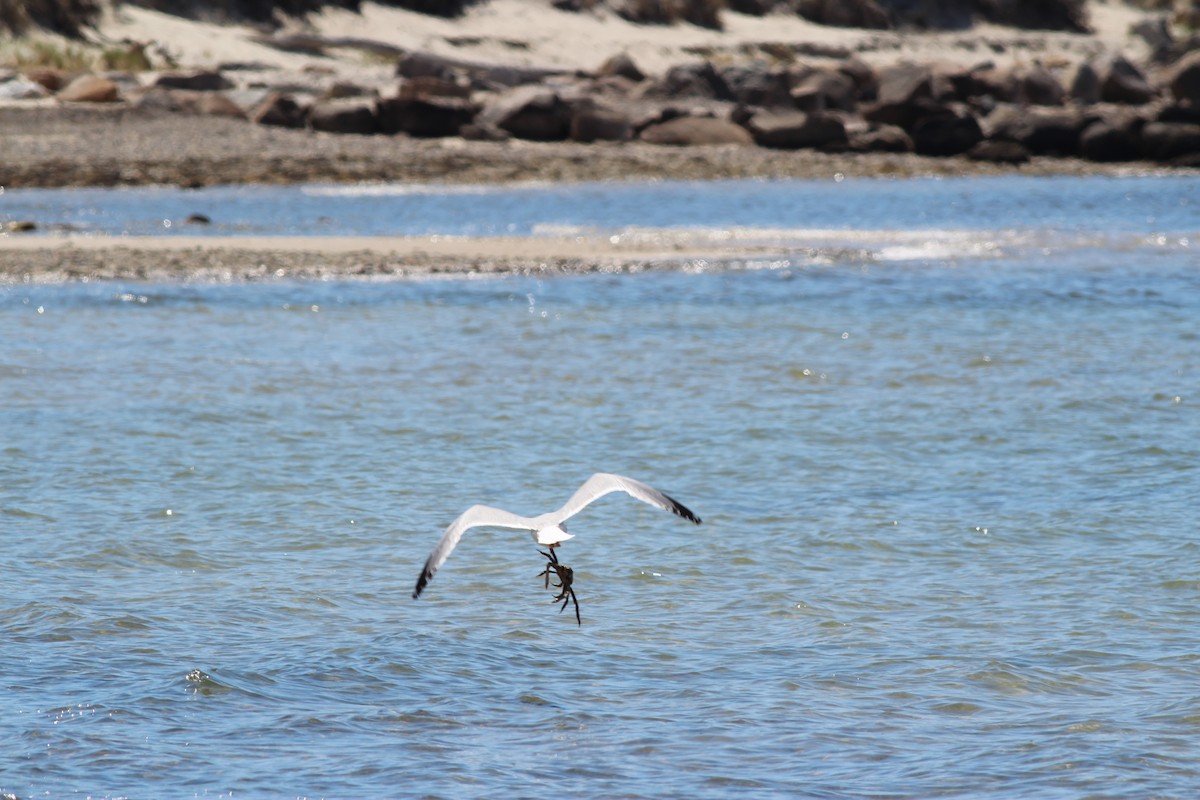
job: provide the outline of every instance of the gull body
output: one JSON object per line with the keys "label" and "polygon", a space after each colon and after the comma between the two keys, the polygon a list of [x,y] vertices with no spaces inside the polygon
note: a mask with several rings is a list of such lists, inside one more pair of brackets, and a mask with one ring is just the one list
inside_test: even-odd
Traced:
{"label": "gull body", "polygon": [[676,500],[646,484],[631,478],[607,473],[596,473],[583,483],[560,509],[532,517],[526,517],[498,508],[482,505],[474,505],[461,514],[446,530],[426,561],[419,576],[412,597],[416,599],[440,566],[444,563],[467,530],[477,527],[496,527],[528,531],[536,544],[553,548],[574,537],[564,526],[565,521],[602,496],[620,491],[644,502],[675,514],[696,524],[701,524],[700,518]]}

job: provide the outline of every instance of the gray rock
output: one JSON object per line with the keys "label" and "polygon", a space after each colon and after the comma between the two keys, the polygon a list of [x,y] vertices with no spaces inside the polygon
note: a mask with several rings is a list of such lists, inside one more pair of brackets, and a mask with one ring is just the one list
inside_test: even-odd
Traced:
{"label": "gray rock", "polygon": [[643,141],[654,144],[683,146],[728,144],[747,145],[753,144],[753,138],[745,128],[731,121],[709,117],[683,116],[660,123],[651,125],[642,131],[639,138]]}
{"label": "gray rock", "polygon": [[567,139],[570,128],[570,108],[554,90],[540,85],[530,85],[514,88],[495,96],[485,104],[477,119],[479,125],[493,127],[507,132],[516,138],[539,141],[559,141]]}
{"label": "gray rock", "polygon": [[471,124],[479,110],[479,106],[467,99],[458,97],[433,95],[419,96],[406,96],[402,94],[396,97],[380,99],[377,103],[376,110],[380,132],[387,134],[403,133],[420,138],[459,136],[464,126]]}
{"label": "gray rock", "polygon": [[1152,160],[1173,162],[1185,157],[1195,157],[1200,155],[1200,124],[1177,122],[1156,122],[1148,123],[1143,127],[1141,135],[1141,148],[1143,156]]}
{"label": "gray rock", "polygon": [[354,134],[367,135],[379,132],[379,122],[373,104],[358,98],[331,100],[318,102],[309,108],[307,116],[307,123],[313,130],[341,134]]}
{"label": "gray rock", "polygon": [[1200,49],[1185,56],[1172,66],[1169,76],[1169,88],[1176,101],[1200,107]]}
{"label": "gray rock", "polygon": [[220,91],[234,88],[234,84],[216,71],[210,70],[198,70],[196,71],[166,73],[158,76],[153,85],[158,87],[199,91]]}
{"label": "gray rock", "polygon": [[820,111],[810,112],[792,111],[788,112],[760,112],[752,114],[744,125],[759,146],[782,149],[843,147],[849,144],[844,122],[836,115]]}
{"label": "gray rock", "polygon": [[119,89],[116,82],[99,76],[87,74],[77,77],[60,90],[56,96],[59,100],[70,102],[105,103],[117,102],[119,98]]}
{"label": "gray rock", "polygon": [[251,121],[257,124],[290,128],[301,128],[305,126],[307,110],[290,95],[274,92],[266,97],[250,114]]}

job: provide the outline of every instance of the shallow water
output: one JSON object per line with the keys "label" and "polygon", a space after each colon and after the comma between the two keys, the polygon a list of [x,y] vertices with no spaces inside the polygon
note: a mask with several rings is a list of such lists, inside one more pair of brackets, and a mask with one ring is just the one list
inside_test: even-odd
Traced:
{"label": "shallow water", "polygon": [[[1117,247],[1102,222],[1119,214],[1101,207],[1062,220],[1022,245],[939,253],[936,233],[902,260],[872,254],[749,270],[467,280],[209,285],[86,284],[0,287],[0,572],[8,588],[0,609],[0,790],[22,796],[860,797],[1189,797],[1200,780],[1198,493],[1200,290],[1196,216],[1124,231]],[[535,546],[520,532],[473,530],[417,602],[409,598],[419,567],[443,528],[469,504],[486,501],[528,514],[554,507],[594,470],[629,473],[672,493],[706,520],[700,528],[624,498],[606,498],[575,518],[561,558],[575,568],[583,625],[549,603]],[[975,242],[1002,240],[997,230],[967,216],[942,223]],[[1196,181],[1152,191],[1168,209],[1196,202]],[[889,182],[886,197],[912,185],[916,205],[928,186]],[[1053,194],[1032,180],[1030,197]]]}

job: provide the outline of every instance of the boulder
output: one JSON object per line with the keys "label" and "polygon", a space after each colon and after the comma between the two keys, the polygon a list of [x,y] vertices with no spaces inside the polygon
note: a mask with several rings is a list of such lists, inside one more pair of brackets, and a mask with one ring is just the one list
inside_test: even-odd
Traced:
{"label": "boulder", "polygon": [[1077,102],[1086,105],[1100,102],[1102,98],[1102,79],[1096,66],[1088,61],[1079,65],[1069,90],[1070,97]]}
{"label": "boulder", "polygon": [[1030,152],[1022,145],[1014,141],[984,140],[978,143],[967,152],[967,156],[974,160],[1001,164],[1018,165],[1030,161]]}
{"label": "boulder", "polygon": [[1101,89],[1101,99],[1107,102],[1140,105],[1147,103],[1154,99],[1155,92],[1140,69],[1122,56],[1117,55],[1108,62],[1100,72],[1102,76]]}
{"label": "boulder", "polygon": [[312,130],[340,134],[354,134],[367,135],[379,132],[379,124],[374,105],[359,98],[320,101],[315,103],[308,109],[307,124]]}
{"label": "boulder", "polygon": [[838,72],[850,78],[854,84],[856,100],[866,100],[870,101],[876,99],[878,91],[878,77],[873,67],[858,57],[854,56],[842,60],[836,67]]}
{"label": "boulder", "polygon": [[514,88],[493,97],[478,114],[477,122],[484,127],[492,127],[505,131],[516,138],[539,141],[560,141],[567,138],[570,128],[570,108],[554,90],[541,85],[530,85]]}
{"label": "boulder", "polygon": [[915,149],[912,139],[904,129],[893,125],[873,125],[862,131],[853,133],[849,138],[849,149],[860,152],[911,152]]}
{"label": "boulder", "polygon": [[797,10],[800,15],[816,23],[833,26],[844,27],[878,29],[887,29],[891,27],[888,15],[876,0],[799,0]]}
{"label": "boulder", "polygon": [[1010,70],[997,68],[990,63],[971,70],[967,73],[967,79],[964,86],[956,86],[958,98],[963,101],[970,102],[986,98],[997,102],[1015,102],[1021,99],[1023,88],[1021,79]]}
{"label": "boulder", "polygon": [[56,96],[59,100],[70,102],[108,103],[119,101],[119,89],[117,83],[106,78],[89,74],[77,77],[60,90]]}
{"label": "boulder", "polygon": [[432,77],[415,77],[402,80],[399,85],[397,96],[404,98],[417,98],[444,97],[464,99],[470,98],[471,94],[470,88],[463,84]]}
{"label": "boulder", "polygon": [[705,63],[680,65],[670,68],[662,78],[649,82],[643,93],[643,96],[668,99],[689,98],[699,98],[729,101],[733,99],[733,92],[711,63]]}
{"label": "boulder", "polygon": [[29,80],[39,84],[51,93],[57,92],[70,81],[71,75],[67,71],[51,67],[35,67],[23,71],[23,75]]}
{"label": "boulder", "polygon": [[627,141],[633,138],[633,125],[629,115],[622,111],[592,102],[583,102],[573,105],[570,121],[569,138],[574,141],[588,143],[598,141]]}
{"label": "boulder", "polygon": [[621,53],[611,57],[604,62],[596,72],[597,76],[604,77],[619,76],[637,83],[645,80],[646,76],[627,53]]}
{"label": "boulder", "polygon": [[901,63],[879,71],[879,85],[876,102],[863,109],[863,116],[870,122],[896,125],[908,130],[924,112],[920,106],[922,101],[937,101],[949,99],[953,96],[953,87],[943,76],[936,76],[928,65],[908,63]]}
{"label": "boulder", "polygon": [[732,144],[743,145],[753,144],[753,137],[745,128],[731,121],[712,117],[682,116],[663,122],[650,125],[642,131],[639,138],[643,141],[654,144],[683,146]]}
{"label": "boulder", "polygon": [[1052,72],[1043,66],[1038,65],[1019,76],[1019,100],[1030,105],[1059,106],[1064,104],[1066,97],[1066,91],[1062,84]]}
{"label": "boulder", "polygon": [[917,154],[932,156],[950,156],[967,152],[984,138],[980,124],[963,104],[929,104],[923,104],[922,112],[909,130]]}
{"label": "boulder", "polygon": [[1200,157],[1200,124],[1181,122],[1155,122],[1147,123],[1141,130],[1141,152],[1144,157],[1152,160],[1173,162],[1186,157]]}
{"label": "boulder", "polygon": [[830,109],[853,111],[856,105],[858,92],[855,80],[849,75],[839,70],[816,69],[809,71],[797,80],[789,93],[794,106],[803,111],[822,111]]}
{"label": "boulder", "polygon": [[1080,135],[1079,146],[1080,154],[1088,160],[1100,162],[1117,162],[1137,160],[1140,156],[1140,121],[1134,117],[1124,118],[1110,118],[1098,120],[1087,126]]}
{"label": "boulder", "polygon": [[433,94],[420,96],[406,95],[402,88],[399,96],[377,100],[376,113],[379,132],[390,135],[401,133],[420,138],[433,138],[459,136],[463,127],[471,123],[479,111],[479,106],[465,98]]}
{"label": "boulder", "polygon": [[272,92],[251,112],[250,117],[251,121],[257,124],[290,128],[301,128],[305,126],[307,109],[289,95],[277,92]]}
{"label": "boulder", "polygon": [[997,140],[1018,142],[1034,154],[1069,156],[1079,155],[1079,138],[1087,122],[1078,111],[1070,108],[1032,107],[1023,109],[1015,106],[1002,106],[987,118],[984,125],[987,138]]}
{"label": "boulder", "polygon": [[780,71],[740,66],[733,66],[722,69],[718,76],[729,94],[727,98],[744,105],[767,107],[788,107],[792,105],[790,94],[790,78]]}
{"label": "boulder", "polygon": [[9,100],[41,99],[48,96],[49,92],[43,85],[22,75],[18,75],[7,80],[0,81],[0,99]]}
{"label": "boulder", "polygon": [[1173,122],[1200,123],[1200,104],[1182,103],[1174,103],[1160,107],[1155,119],[1160,122]]}
{"label": "boulder", "polygon": [[197,91],[221,91],[234,88],[234,84],[222,76],[220,72],[213,70],[195,70],[197,71],[167,73],[159,75],[154,82],[154,86],[173,89],[183,89]]}
{"label": "boulder", "polygon": [[1169,76],[1169,87],[1172,95],[1177,102],[1190,104],[1196,107],[1200,107],[1200,49],[1185,56],[1172,66]]}
{"label": "boulder", "polygon": [[223,93],[219,92],[170,89],[156,86],[143,91],[133,103],[134,107],[143,110],[153,110],[196,115],[218,116],[245,119],[246,115],[240,106]]}
{"label": "boulder", "polygon": [[779,112],[764,112],[751,114],[744,125],[759,146],[781,149],[822,148],[843,148],[849,143],[844,123],[838,116],[827,112],[817,111],[807,113],[799,111]]}

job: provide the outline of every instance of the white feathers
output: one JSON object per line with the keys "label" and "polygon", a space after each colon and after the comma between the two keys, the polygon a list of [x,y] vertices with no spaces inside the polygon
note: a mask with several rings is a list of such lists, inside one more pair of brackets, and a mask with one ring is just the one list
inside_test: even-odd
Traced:
{"label": "white feathers", "polygon": [[605,473],[596,473],[587,480],[560,509],[534,517],[524,517],[495,507],[475,505],[463,512],[446,530],[428,558],[417,580],[413,595],[416,599],[437,570],[446,560],[466,531],[475,527],[497,527],[529,531],[537,544],[553,546],[574,536],[567,532],[563,523],[594,501],[610,493],[620,491],[644,502],[675,514],[697,524],[702,522],[693,512],[667,495],[642,482],[623,476]]}

